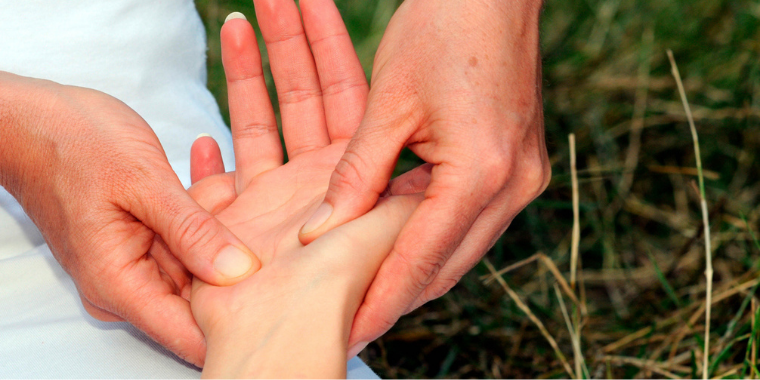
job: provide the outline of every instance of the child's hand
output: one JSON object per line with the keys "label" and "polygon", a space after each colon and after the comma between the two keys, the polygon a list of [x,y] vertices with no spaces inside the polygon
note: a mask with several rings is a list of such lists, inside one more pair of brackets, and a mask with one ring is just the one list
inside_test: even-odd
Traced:
{"label": "child's hand", "polygon": [[[331,175],[363,113],[367,94],[366,79],[336,8],[331,0],[301,1],[306,34],[303,29],[297,8],[292,1],[256,0],[256,10],[268,50],[282,112],[283,132],[290,161],[283,165],[278,130],[263,78],[260,57],[253,30],[247,20],[230,19],[221,30],[223,58],[228,87],[237,172],[222,174],[221,157],[213,139],[199,138],[192,151],[194,185],[190,190],[191,195],[242,240],[262,261],[262,269],[255,275],[233,287],[212,287],[195,279],[191,299],[192,311],[207,340],[208,348],[205,375],[226,376],[242,375],[301,376],[327,375],[333,377],[345,375],[345,356],[351,322],[365,291],[404,223],[420,200],[418,196],[389,197],[368,214],[329,233],[305,248],[298,239],[299,229],[322,201]],[[400,180],[390,187],[390,193],[410,193],[423,190],[427,182],[416,177],[410,181]]]}
{"label": "child's hand", "polygon": [[[249,377],[281,378],[288,377],[345,377],[347,343],[353,319],[367,289],[405,222],[422,199],[421,195],[404,195],[386,198],[367,214],[329,232],[307,246],[274,250],[272,260],[265,264],[259,272],[234,286],[218,287],[194,280],[191,301],[192,311],[206,339],[208,349],[204,377],[224,378]],[[284,236],[284,242],[292,236]]]}

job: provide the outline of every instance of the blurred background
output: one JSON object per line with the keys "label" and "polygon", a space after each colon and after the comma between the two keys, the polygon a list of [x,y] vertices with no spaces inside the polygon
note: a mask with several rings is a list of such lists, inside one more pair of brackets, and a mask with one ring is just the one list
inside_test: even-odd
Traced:
{"label": "blurred background", "polygon": [[[760,2],[741,0],[545,0],[541,31],[546,136],[554,175],[548,191],[521,213],[485,258],[497,270],[532,259],[503,275],[503,285],[489,277],[487,263],[478,264],[450,293],[403,318],[394,329],[368,347],[360,356],[382,377],[466,378],[509,377],[701,377],[705,343],[705,246],[692,135],[665,50],[672,49],[699,135],[711,235],[714,275],[708,369],[711,377],[756,377],[757,336],[755,291],[760,267],[758,237],[760,166],[756,160],[760,143]],[[371,72],[374,54],[385,27],[401,0],[336,0],[368,76]],[[256,20],[251,0],[196,0],[208,32],[208,83],[226,116],[226,91],[218,35],[226,14],[237,10]],[[554,287],[570,281],[573,215],[569,133],[576,137],[580,237],[576,286],[560,297]],[[413,154],[405,151],[396,171],[401,173],[420,163]],[[273,80],[266,78],[277,109]]]}

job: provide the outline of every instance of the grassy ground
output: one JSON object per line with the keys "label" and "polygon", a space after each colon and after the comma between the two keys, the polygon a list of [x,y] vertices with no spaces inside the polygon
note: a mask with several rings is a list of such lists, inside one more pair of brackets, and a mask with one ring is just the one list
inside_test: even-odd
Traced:
{"label": "grassy ground", "polygon": [[[710,376],[737,377],[758,376],[755,364],[757,329],[753,328],[760,248],[753,236],[758,236],[760,168],[755,159],[760,145],[760,21],[760,5],[750,0],[546,0],[542,24],[546,132],[555,177],[545,194],[520,214],[486,257],[496,270],[543,252],[545,258],[508,272],[502,284],[480,276],[490,273],[485,263],[479,265],[447,295],[402,319],[392,331],[368,347],[361,355],[382,377],[567,377],[560,354],[576,377],[576,357],[582,377],[701,377],[705,343],[705,248],[692,138],[665,49],[673,49],[699,134],[715,274],[712,294],[708,368]],[[400,0],[337,0],[367,73],[383,30]],[[198,0],[197,4],[209,32],[209,84],[225,113],[226,98],[219,54],[218,30],[226,14],[239,10],[254,18],[250,0]],[[575,290],[563,294],[566,319],[554,286],[559,283],[550,270],[553,264],[564,279],[571,280],[573,218],[569,133],[576,134],[579,256]],[[401,159],[399,172],[416,164],[413,156]],[[556,351],[535,323],[539,322],[557,346]],[[506,293],[505,288],[523,302],[524,309]],[[574,346],[572,335],[581,336]]]}

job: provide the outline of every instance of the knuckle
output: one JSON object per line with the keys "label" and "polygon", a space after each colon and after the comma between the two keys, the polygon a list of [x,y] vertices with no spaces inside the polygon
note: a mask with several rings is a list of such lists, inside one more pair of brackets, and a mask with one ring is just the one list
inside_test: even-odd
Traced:
{"label": "knuckle", "polygon": [[233,128],[235,138],[244,139],[255,139],[264,136],[270,135],[274,133],[278,133],[278,129],[276,124],[267,123],[263,122],[251,122],[241,126]]}
{"label": "knuckle", "polygon": [[86,307],[88,302],[90,305],[102,308],[104,307],[103,303],[100,301],[100,297],[94,289],[97,288],[92,286],[86,281],[80,281],[77,287],[78,290],[83,303]]}
{"label": "knuckle", "polygon": [[364,180],[362,175],[365,165],[361,156],[349,150],[347,150],[336,165],[335,170],[330,180],[330,187],[358,193],[363,193],[370,189]]}
{"label": "knuckle", "polygon": [[203,252],[203,245],[210,241],[214,236],[218,235],[219,231],[215,218],[206,212],[199,210],[193,210],[187,214],[178,216],[175,228],[171,230],[173,234],[172,240],[178,244],[177,248],[182,252]]}
{"label": "knuckle", "polygon": [[483,170],[481,174],[483,176],[485,184],[485,190],[490,193],[494,194],[503,189],[508,180],[511,176],[513,172],[513,160],[511,156],[499,150],[489,155],[487,160],[483,160]]}
{"label": "knuckle", "polygon": [[527,193],[526,195],[532,200],[538,197],[548,186],[551,180],[551,166],[548,157],[543,153],[535,154],[528,158],[525,166],[521,171],[522,182],[521,185]]}
{"label": "knuckle", "polygon": [[323,94],[319,88],[303,88],[295,87],[290,89],[283,91],[279,94],[279,102],[283,105],[291,105],[301,103],[308,100],[319,97]]}
{"label": "knuckle", "polygon": [[367,84],[362,77],[351,77],[349,78],[343,78],[334,82],[325,84],[322,89],[322,93],[327,96],[332,96],[340,94],[354,89],[367,87]]}
{"label": "knuckle", "polygon": [[411,286],[408,290],[411,294],[416,296],[433,282],[445,262],[447,257],[444,253],[433,253],[431,252],[413,261],[406,258],[402,253],[402,257],[408,263],[412,264],[411,268],[413,269],[410,275]]}
{"label": "knuckle", "polygon": [[440,280],[434,286],[430,286],[426,288],[423,292],[420,297],[420,306],[423,304],[441,297],[447,293],[458,283],[458,279],[454,278],[448,278]]}

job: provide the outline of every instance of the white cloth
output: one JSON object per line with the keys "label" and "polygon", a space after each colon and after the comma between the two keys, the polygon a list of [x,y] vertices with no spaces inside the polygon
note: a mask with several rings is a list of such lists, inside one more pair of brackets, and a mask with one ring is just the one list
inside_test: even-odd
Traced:
{"label": "white cloth", "polygon": [[[197,134],[209,133],[218,141],[228,170],[233,170],[231,135],[223,122],[214,99],[205,86],[205,35],[203,27],[192,0],[120,0],[98,1],[76,0],[0,0],[0,70],[100,90],[122,100],[144,118],[157,134],[172,165],[183,183],[189,186],[189,149]],[[40,233],[13,198],[0,187],[0,378],[54,377],[59,378],[101,377],[106,378],[199,378],[199,369],[185,363],[127,323],[104,323],[91,318],[82,308],[74,284],[52,256]],[[356,378],[378,378],[365,364],[355,357],[348,364],[348,376]]]}

